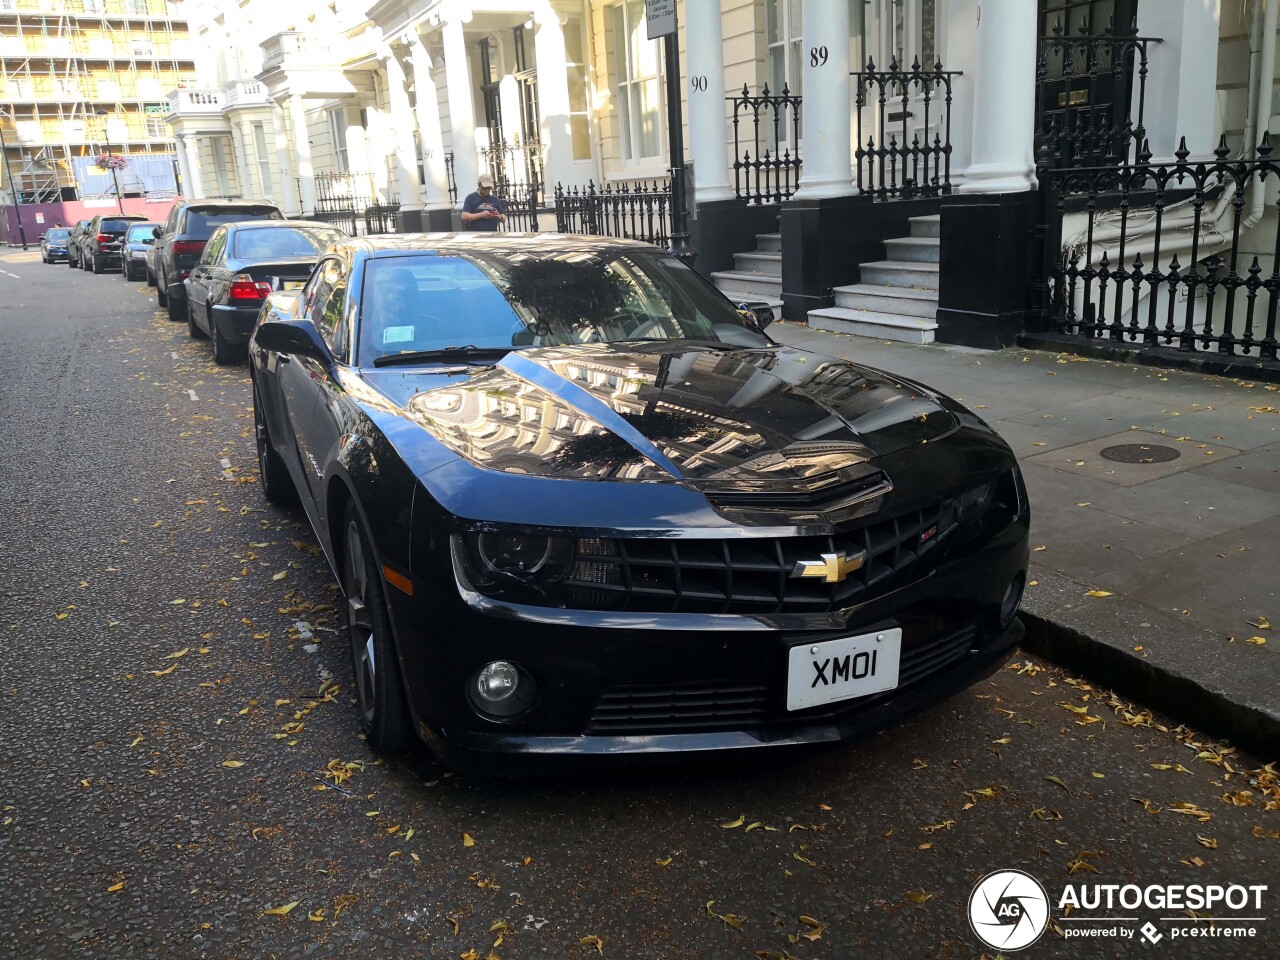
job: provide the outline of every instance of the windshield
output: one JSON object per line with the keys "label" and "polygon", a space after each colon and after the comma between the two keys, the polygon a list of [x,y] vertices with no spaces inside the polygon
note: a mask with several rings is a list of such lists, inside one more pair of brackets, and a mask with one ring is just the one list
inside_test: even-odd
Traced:
{"label": "windshield", "polygon": [[59,240],[64,240],[70,235],[70,228],[55,228],[47,231],[46,236],[48,240],[58,241]]}
{"label": "windshield", "polygon": [[149,239],[153,239],[154,235],[154,228],[159,224],[147,222],[149,223],[137,223],[130,226],[126,234],[126,240],[131,241]]}
{"label": "windshield", "polygon": [[217,208],[192,208],[187,211],[186,234],[205,239],[210,238],[217,227],[229,223],[246,220],[284,219],[275,207],[247,207],[233,208],[219,207]]}
{"label": "windshield", "polygon": [[256,228],[240,230],[235,234],[233,256],[238,259],[259,260],[277,258],[317,257],[327,246],[341,239],[346,235],[336,229],[326,228],[270,227]]}
{"label": "windshield", "polygon": [[745,323],[732,303],[686,265],[666,253],[614,249],[601,252],[482,254],[464,256],[417,255],[370,259],[364,270],[358,362],[370,366],[380,357],[457,346],[505,348],[635,340],[708,340],[750,347],[770,345],[769,339]]}
{"label": "windshield", "polygon": [[123,232],[136,221],[119,219],[104,219],[101,223],[100,228],[100,232]]}

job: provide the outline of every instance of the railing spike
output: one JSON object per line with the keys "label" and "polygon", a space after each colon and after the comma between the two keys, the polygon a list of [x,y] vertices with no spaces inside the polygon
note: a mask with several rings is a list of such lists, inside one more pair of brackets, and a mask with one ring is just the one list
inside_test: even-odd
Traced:
{"label": "railing spike", "polygon": [[1227,143],[1225,131],[1221,136],[1219,143],[1214,152],[1219,161],[1223,161],[1228,157],[1230,152]]}
{"label": "railing spike", "polygon": [[1189,150],[1186,143],[1185,135],[1180,138],[1179,145],[1174,155],[1180,163],[1185,161],[1190,154]]}
{"label": "railing spike", "polygon": [[1063,32],[1063,23],[1061,15],[1058,15],[1055,19],[1051,32],[1056,36],[1061,36]]}
{"label": "railing spike", "polygon": [[920,60],[917,54],[913,59],[912,66],[912,70],[915,72],[920,72],[921,68]]}
{"label": "railing spike", "polygon": [[770,96],[770,92],[767,80],[763,85],[761,93],[763,97],[767,98]]}
{"label": "railing spike", "polygon": [[1262,157],[1267,157],[1272,152],[1272,148],[1269,137],[1269,130],[1264,130],[1261,140],[1256,149],[1256,153]]}

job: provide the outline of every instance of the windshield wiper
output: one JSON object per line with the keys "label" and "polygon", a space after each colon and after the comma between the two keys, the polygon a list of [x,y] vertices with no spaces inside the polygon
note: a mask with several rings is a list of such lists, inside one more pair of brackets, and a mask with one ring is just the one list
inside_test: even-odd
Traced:
{"label": "windshield wiper", "polygon": [[456,359],[471,360],[493,360],[500,359],[515,348],[511,346],[478,347],[475,345],[469,344],[417,351],[409,351],[377,357],[374,361],[374,367],[380,367],[401,364],[410,364],[440,360],[452,360]]}
{"label": "windshield wiper", "polygon": [[686,344],[718,350],[730,351],[756,349],[771,345],[767,343],[755,347],[709,338],[661,337],[635,337],[608,341],[613,344],[622,343],[645,343],[649,342],[675,344]]}

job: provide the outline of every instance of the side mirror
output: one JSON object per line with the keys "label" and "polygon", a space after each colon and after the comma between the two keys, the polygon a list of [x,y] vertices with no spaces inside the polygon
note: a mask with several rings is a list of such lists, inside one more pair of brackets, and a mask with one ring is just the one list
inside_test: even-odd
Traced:
{"label": "side mirror", "polygon": [[775,318],[773,310],[768,304],[762,301],[746,301],[736,305],[739,313],[746,321],[762,331],[773,322]]}
{"label": "side mirror", "polygon": [[312,322],[306,319],[264,320],[258,324],[252,338],[259,348],[273,352],[313,358],[327,364],[332,362],[332,355]]}
{"label": "side mirror", "polygon": [[152,237],[157,239],[161,237],[164,229],[160,226],[153,227]]}

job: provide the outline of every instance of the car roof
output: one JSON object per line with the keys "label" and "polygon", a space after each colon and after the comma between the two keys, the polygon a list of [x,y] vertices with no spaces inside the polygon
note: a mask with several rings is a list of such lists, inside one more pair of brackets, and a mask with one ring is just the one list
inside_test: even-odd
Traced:
{"label": "car roof", "polygon": [[341,232],[339,228],[325,222],[304,220],[253,220],[249,221],[234,222],[226,225],[229,230],[233,229],[238,231],[262,229],[290,228],[329,229]]}
{"label": "car roof", "polygon": [[401,234],[355,237],[343,243],[365,251],[372,256],[389,256],[418,251],[433,251],[452,254],[465,254],[471,252],[490,252],[502,255],[529,253],[553,256],[566,253],[601,252],[616,250],[654,251],[667,252],[649,243],[622,238],[556,233],[506,233],[491,231],[471,231],[473,232]]}
{"label": "car roof", "polygon": [[225,199],[209,198],[211,199],[191,200],[186,201],[187,208],[232,207],[270,207],[274,209],[278,209],[277,205],[270,201],[250,199]]}

